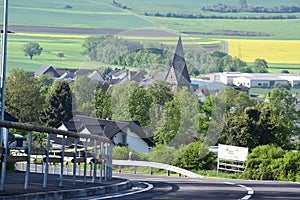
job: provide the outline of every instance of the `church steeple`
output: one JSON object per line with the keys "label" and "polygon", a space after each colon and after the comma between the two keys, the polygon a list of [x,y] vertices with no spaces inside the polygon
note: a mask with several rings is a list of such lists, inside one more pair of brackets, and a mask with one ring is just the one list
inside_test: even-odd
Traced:
{"label": "church steeple", "polygon": [[189,74],[187,68],[186,62],[185,61],[183,48],[182,44],[181,35],[178,40],[178,41],[173,59],[165,80],[172,84],[172,85],[176,85],[177,87],[181,87],[185,86],[189,88],[190,88],[190,83],[191,83]]}

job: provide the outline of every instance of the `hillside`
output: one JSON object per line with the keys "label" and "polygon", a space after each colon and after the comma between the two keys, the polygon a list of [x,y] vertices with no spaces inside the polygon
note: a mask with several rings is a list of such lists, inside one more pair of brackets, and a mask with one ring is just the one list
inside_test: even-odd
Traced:
{"label": "hillside", "polygon": [[[294,49],[299,49],[300,21],[300,13],[292,13],[299,19],[265,20],[213,19],[188,19],[165,17],[146,16],[145,13],[172,13],[217,15],[213,12],[205,12],[200,9],[204,6],[211,6],[221,2],[217,0],[195,0],[181,1],[177,0],[169,1],[151,0],[147,1],[133,0],[119,0],[119,4],[125,5],[125,9],[113,5],[111,0],[89,0],[85,1],[73,0],[46,0],[42,2],[38,0],[20,0],[18,1],[9,1],[9,21],[10,29],[17,32],[13,35],[9,35],[8,56],[9,71],[14,68],[23,68],[29,71],[34,71],[42,65],[47,64],[66,67],[94,67],[102,64],[87,61],[85,57],[81,55],[83,39],[91,35],[97,34],[114,33],[132,40],[159,42],[167,44],[175,44],[179,33],[183,33],[185,45],[193,44],[209,46],[213,49],[228,48],[230,55],[239,57],[247,62],[253,62],[256,57],[267,58],[268,63],[276,65],[276,70],[286,66],[299,68],[299,53]],[[31,60],[26,59],[21,50],[22,45],[30,41],[38,41],[45,50],[42,55]],[[285,6],[299,5],[299,0],[273,1],[247,0],[248,5],[270,7],[281,6],[283,2]],[[225,13],[229,16],[240,16],[257,15],[252,13]],[[67,56],[60,60],[55,56],[61,51]],[[236,5],[237,0],[228,0],[225,4]],[[261,42],[259,48],[252,44],[252,40]],[[279,15],[276,13],[258,14],[261,15]],[[3,9],[3,2],[0,2],[0,9]],[[57,27],[60,29],[50,29],[46,27]],[[152,30],[152,32],[145,32],[145,30]],[[231,44],[227,47],[223,44]],[[1,15],[0,20],[3,20]]]}

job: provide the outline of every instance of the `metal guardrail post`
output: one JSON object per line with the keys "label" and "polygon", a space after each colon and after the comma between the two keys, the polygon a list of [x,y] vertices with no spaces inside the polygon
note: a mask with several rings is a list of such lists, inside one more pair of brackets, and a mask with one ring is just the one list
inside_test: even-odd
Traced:
{"label": "metal guardrail post", "polygon": [[78,138],[76,138],[75,141],[74,151],[74,155],[73,162],[74,160],[73,165],[73,185],[76,185],[76,165],[77,151]]}
{"label": "metal guardrail post", "polygon": [[150,169],[150,175],[153,175],[153,171],[151,166]]}
{"label": "metal guardrail post", "polygon": [[27,165],[26,169],[25,180],[24,189],[28,189],[29,180],[30,174],[30,159],[31,155],[32,141],[32,131],[30,131],[29,134],[28,141],[29,139],[28,144],[27,160]]}
{"label": "metal guardrail post", "polygon": [[102,141],[101,141],[100,145],[101,143],[100,150],[100,183],[102,181],[103,171],[103,158],[104,150],[103,145],[104,145]]}
{"label": "metal guardrail post", "polygon": [[94,139],[94,165],[93,169],[94,167],[93,176],[92,182],[95,183],[96,179],[97,165],[97,141],[98,140]]}
{"label": "metal guardrail post", "polygon": [[46,153],[46,157],[45,170],[43,184],[43,188],[46,188],[47,186],[48,177],[49,165],[49,159],[50,143],[50,135],[48,132],[47,136],[47,140]]}
{"label": "metal guardrail post", "polygon": [[136,174],[136,166],[134,166],[134,174]]}
{"label": "metal guardrail post", "polygon": [[86,175],[87,171],[87,158],[88,154],[87,149],[88,144],[88,140],[87,137],[85,143],[85,147],[84,154],[85,152],[84,159],[84,184],[86,184],[87,179]]}
{"label": "metal guardrail post", "polygon": [[59,188],[60,187],[64,186],[63,185],[63,179],[64,163],[64,158],[65,144],[65,140],[66,140],[65,136],[63,136],[62,141],[62,148],[61,161],[60,176]]}
{"label": "metal guardrail post", "polygon": [[105,143],[105,160],[104,164],[105,162],[104,167],[104,172],[105,170],[104,175],[105,181],[107,181],[108,170],[107,161],[108,148],[106,147],[108,147],[108,143]]}

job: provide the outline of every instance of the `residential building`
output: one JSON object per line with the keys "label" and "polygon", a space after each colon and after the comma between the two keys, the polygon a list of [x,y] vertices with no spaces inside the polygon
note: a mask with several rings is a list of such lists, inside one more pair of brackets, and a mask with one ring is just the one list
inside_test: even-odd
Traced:
{"label": "residential building", "polygon": [[154,143],[146,137],[146,135],[141,127],[138,122],[128,121],[119,121],[89,117],[86,116],[76,115],[73,119],[67,122],[62,122],[58,125],[58,129],[72,131],[77,132],[80,134],[92,134],[106,137],[112,139],[116,145],[127,146],[132,149],[138,152],[149,153],[154,145]]}

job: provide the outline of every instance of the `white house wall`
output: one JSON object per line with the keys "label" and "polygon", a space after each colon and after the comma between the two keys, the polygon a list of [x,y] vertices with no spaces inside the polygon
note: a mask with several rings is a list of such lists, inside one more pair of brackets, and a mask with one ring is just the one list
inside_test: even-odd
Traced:
{"label": "white house wall", "polygon": [[127,135],[127,142],[129,147],[134,150],[138,152],[149,153],[150,150],[148,144],[141,138],[129,129],[128,128]]}

